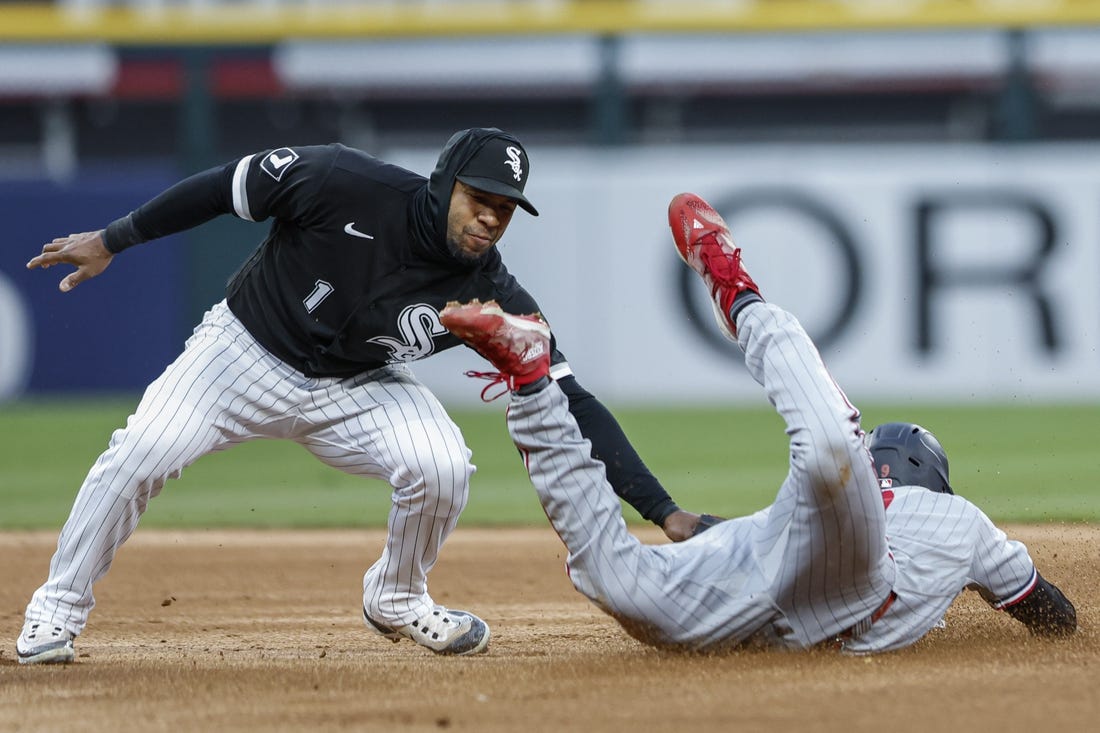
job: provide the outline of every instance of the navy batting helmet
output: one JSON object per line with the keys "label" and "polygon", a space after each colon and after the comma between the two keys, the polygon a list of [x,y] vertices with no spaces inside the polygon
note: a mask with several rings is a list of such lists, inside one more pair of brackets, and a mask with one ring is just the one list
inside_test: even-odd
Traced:
{"label": "navy batting helmet", "polygon": [[935,492],[953,494],[948,477],[948,459],[941,445],[932,433],[918,425],[910,423],[887,423],[876,427],[868,434],[866,444],[871,454],[877,477],[882,488],[909,485],[920,486]]}

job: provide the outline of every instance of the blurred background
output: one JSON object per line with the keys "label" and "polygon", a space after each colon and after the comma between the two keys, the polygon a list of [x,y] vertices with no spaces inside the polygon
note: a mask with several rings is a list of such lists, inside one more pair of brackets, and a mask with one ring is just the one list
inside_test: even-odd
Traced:
{"label": "blurred background", "polygon": [[[582,383],[611,405],[674,494],[709,511],[735,513],[767,503],[786,465],[778,425],[729,344],[718,339],[702,289],[675,255],[667,229],[666,203],[681,190],[701,193],[725,215],[765,296],[795,312],[817,340],[834,375],[865,414],[865,423],[901,419],[927,422],[958,459],[961,484],[996,517],[1097,518],[1100,506],[1088,477],[1100,470],[1093,437],[1100,426],[1100,5],[1098,0],[72,0],[0,3],[0,473],[7,526],[51,526],[65,514],[79,478],[150,381],[175,357],[205,309],[222,297],[225,281],[263,238],[268,226],[224,218],[125,253],[101,277],[64,296],[56,290],[62,271],[27,271],[24,263],[54,236],[102,228],[187,174],[269,148],[342,141],[427,175],[454,130],[493,125],[519,135],[530,151],[532,175],[527,191],[542,216],[517,215],[502,245],[506,263],[539,302]],[[155,522],[337,524],[364,513],[358,483],[308,462],[288,468],[283,453],[257,450],[236,461],[205,459]],[[467,349],[455,349],[416,365],[416,371],[457,413],[482,469],[468,516],[486,522],[541,517],[511,452],[498,413],[479,415],[478,390],[461,373],[484,364]],[[759,490],[735,501],[726,490],[729,459]],[[302,508],[302,486],[345,497]],[[718,452],[731,417],[736,444]],[[384,518],[387,495],[379,491],[373,520]],[[287,516],[256,513],[280,501]]]}
{"label": "blurred background", "polygon": [[[584,381],[611,401],[674,402],[755,399],[755,385],[729,371],[726,347],[716,338],[702,297],[670,248],[663,210],[672,194],[691,189],[711,199],[729,219],[766,294],[795,311],[818,339],[842,382],[861,398],[1099,399],[1100,168],[1100,3],[1090,0],[702,0],[686,3],[645,0],[58,0],[52,3],[0,2],[0,209],[6,229],[0,266],[0,398],[61,392],[139,390],[173,357],[204,310],[221,297],[225,280],[265,234],[266,226],[223,220],[126,254],[100,280],[62,298],[55,290],[60,273],[25,272],[23,263],[55,235],[101,228],[186,174],[267,148],[340,141],[427,173],[450,133],[471,126],[498,126],[521,136],[532,153],[531,194],[544,215],[518,218],[505,242],[505,261],[539,300]],[[475,399],[458,375],[468,355],[423,364],[424,376],[451,400]],[[690,362],[693,380],[669,380],[669,370]]]}

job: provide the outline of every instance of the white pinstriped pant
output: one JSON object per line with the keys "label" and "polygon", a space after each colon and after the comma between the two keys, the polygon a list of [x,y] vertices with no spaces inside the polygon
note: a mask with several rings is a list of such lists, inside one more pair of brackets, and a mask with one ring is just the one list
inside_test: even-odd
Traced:
{"label": "white pinstriped pant", "polygon": [[[738,335],[748,368],[786,423],[792,451],[789,472],[770,508],[727,522],[683,543],[650,546],[642,544],[625,528],[620,504],[567,409],[566,397],[553,385],[530,397],[513,396],[508,415],[509,430],[522,453],[543,507],[568,551],[567,564],[574,587],[618,620],[632,635],[652,644],[710,648],[750,640],[800,649],[830,638],[869,616],[890,594],[896,571],[886,543],[884,506],[858,422],[858,414],[825,369],[814,346],[794,317],[776,306],[765,303],[747,306],[739,316]],[[728,436],[713,435],[716,452],[724,440],[737,441],[735,417]],[[730,466],[730,483],[737,484],[737,466]]]}
{"label": "white pinstriped pant", "polygon": [[364,606],[375,620],[406,625],[432,608],[425,578],[466,503],[473,466],[462,435],[433,394],[403,366],[387,366],[350,379],[306,378],[257,344],[223,301],[212,308],[189,340],[183,353],[149,386],[125,428],[117,430],[82,484],[51,561],[48,581],[35,592],[26,610],[27,619],[60,625],[76,635],[83,629],[94,603],[93,584],[109,570],[118,549],[134,531],[149,499],[159,494],[165,482],[200,457],[252,439],[278,438],[296,441],[323,462],[350,474],[385,480],[393,487],[387,542],[381,557],[364,575]]}

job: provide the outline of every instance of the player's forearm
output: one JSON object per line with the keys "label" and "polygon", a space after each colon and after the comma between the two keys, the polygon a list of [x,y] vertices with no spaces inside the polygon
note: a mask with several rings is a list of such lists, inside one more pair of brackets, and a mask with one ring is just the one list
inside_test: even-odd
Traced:
{"label": "player's forearm", "polygon": [[222,214],[231,213],[232,205],[225,180],[225,168],[219,167],[196,174],[174,185],[128,215],[109,224],[104,233],[104,245],[112,254],[116,254],[131,246],[193,228]]}
{"label": "player's forearm", "polygon": [[569,399],[569,408],[577,422],[583,436],[592,443],[592,457],[604,463],[608,480],[617,495],[627,502],[645,519],[662,526],[666,518],[679,508],[644,463],[609,410],[578,383],[574,377],[570,376],[557,381]]}

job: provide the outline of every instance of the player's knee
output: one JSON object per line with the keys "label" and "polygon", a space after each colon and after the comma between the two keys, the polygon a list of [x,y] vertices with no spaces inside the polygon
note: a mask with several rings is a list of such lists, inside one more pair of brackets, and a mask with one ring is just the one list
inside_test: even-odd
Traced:
{"label": "player's knee", "polygon": [[445,456],[436,456],[427,467],[424,474],[427,483],[437,487],[441,490],[460,490],[464,492],[475,469],[469,458],[468,452],[464,449],[449,451]]}
{"label": "player's knee", "polygon": [[123,429],[113,433],[108,449],[99,459],[96,468],[103,476],[105,484],[121,495],[145,501],[158,494],[168,477],[178,477],[183,469],[180,463],[178,447],[170,441],[161,440],[155,431]]}
{"label": "player's knee", "polygon": [[474,471],[474,467],[470,460],[469,452],[463,445],[460,450],[436,451],[431,457],[403,467],[394,474],[392,482],[396,491],[397,502],[411,506],[418,505],[425,511],[435,514],[443,515],[462,510],[467,503],[470,479]]}

